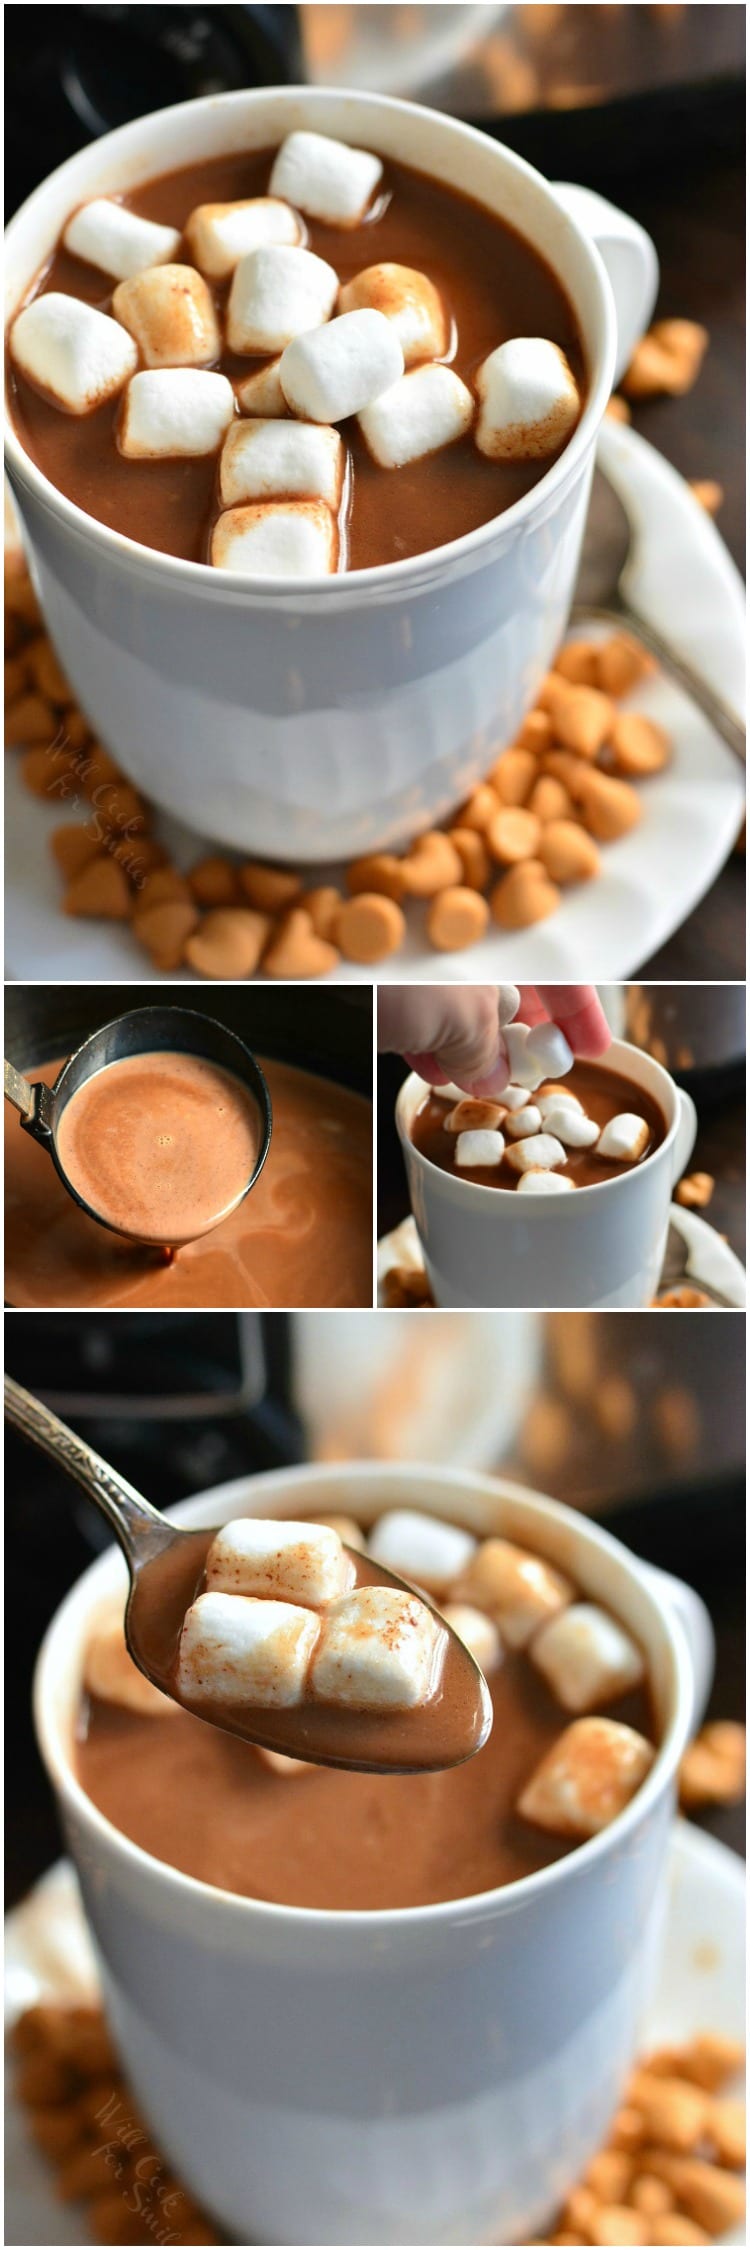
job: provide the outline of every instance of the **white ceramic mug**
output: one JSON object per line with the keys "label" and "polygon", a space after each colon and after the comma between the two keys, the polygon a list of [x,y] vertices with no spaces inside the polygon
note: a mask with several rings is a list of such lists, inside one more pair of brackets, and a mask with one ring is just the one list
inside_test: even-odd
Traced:
{"label": "white ceramic mug", "polygon": [[52,486],[9,431],[8,466],[50,631],[85,711],[130,778],[161,806],[219,843],[308,863],[400,844],[449,813],[488,768],[495,747],[511,741],[564,630],[576,574],[597,432],[615,377],[651,311],[657,284],[656,253],[642,229],[584,190],[552,189],[520,158],[452,118],[377,95],[294,88],[230,93],[185,104],[137,120],[80,151],[39,187],[10,223],[6,247],[7,311],[15,312],[77,203],[224,152],[270,146],[301,125],[374,149],[461,188],[517,227],[553,266],[575,307],[585,345],[590,381],[585,411],[569,445],[534,490],[498,519],[428,555],[319,582],[250,580],[147,550],[88,517]]}
{"label": "white ceramic mug", "polygon": [[564,1197],[518,1198],[515,1192],[479,1185],[433,1164],[415,1145],[410,1133],[416,1114],[430,1088],[413,1072],[402,1085],[396,1102],[396,1120],[407,1173],[410,1200],[436,1305],[443,1307],[641,1307],[650,1303],[658,1286],[667,1238],[672,1190],[688,1162],[697,1132],[697,1114],[691,1098],[652,1057],[620,1040],[613,1040],[606,1054],[607,1065],[650,1094],[664,1113],[667,1131],[658,1149],[622,1174],[575,1191],[572,1204]]}
{"label": "white ceramic mug", "polygon": [[621,1618],[646,1649],[662,1741],[647,1781],[613,1825],[558,1862],[510,1887],[424,1908],[347,1914],[275,1906],[214,1890],[153,1859],[116,1831],[89,1801],[73,1775],[72,1751],[86,1637],[99,1601],[126,1581],[122,1558],[110,1551],[85,1573],[56,1614],[40,1654],[34,1693],[38,1737],[76,1864],[100,1960],[107,2009],[133,2091],[176,2174],[210,2209],[228,2242],[347,2244],[511,2243],[538,2232],[601,2141],[641,2035],[664,1904],[663,1877],[679,1760],[709,1691],[713,1643],[706,1611],[691,1590],[646,1568],[598,1526],[516,1486],[459,1470],[360,1464],[273,1472],[215,1489],[171,1511],[181,1523],[219,1524],[238,1514],[313,1516],[319,1511],[352,1512],[366,1524],[401,1502],[462,1522],[481,1535],[500,1530],[552,1559]]}

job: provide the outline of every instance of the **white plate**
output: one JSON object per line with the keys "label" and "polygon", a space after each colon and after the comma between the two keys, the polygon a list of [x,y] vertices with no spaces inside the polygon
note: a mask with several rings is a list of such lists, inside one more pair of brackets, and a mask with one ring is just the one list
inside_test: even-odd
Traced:
{"label": "white plate", "polygon": [[[720,1299],[727,1308],[744,1308],[746,1303],[746,1274],[740,1260],[716,1230],[696,1213],[673,1203],[670,1208],[670,1230],[681,1237],[685,1247],[684,1271],[679,1272],[678,1280],[705,1289]],[[407,1266],[417,1271],[423,1271],[423,1258],[414,1218],[409,1216],[392,1232],[379,1240],[377,1251],[378,1301],[383,1304],[382,1284],[388,1272],[395,1266]],[[674,1259],[667,1255],[667,1275],[662,1277],[662,1285],[675,1286],[672,1276]]]}
{"label": "white plate", "polygon": [[[741,2042],[744,2038],[744,1870],[735,1853],[680,1820],[673,1829],[669,1860],[669,1899],[657,1990],[643,2028],[642,2048],[684,2042],[705,2028]],[[6,1922],[5,2023],[37,2000],[90,2000],[96,1974],[83,1919],[75,1877],[68,1862],[60,1860]],[[6,2195],[6,2241],[14,2245],[79,2244],[82,2218],[75,2208],[59,2204],[52,2190],[52,2171],[29,2138],[9,2075],[6,2109],[5,2179]],[[744,2233],[740,2229],[725,2237],[726,2243],[744,2243]]]}
{"label": "white plate", "polygon": [[[343,961],[330,981],[520,981],[575,981],[587,967],[602,981],[628,978],[681,926],[725,863],[740,827],[744,801],[743,768],[684,695],[660,677],[632,698],[637,707],[664,725],[675,740],[675,757],[669,768],[642,786],[644,818],[638,829],[604,850],[602,879],[570,890],[552,920],[512,934],[495,931],[462,955],[435,954],[413,928],[405,948],[374,971]],[[742,581],[717,531],[680,477],[654,449],[628,428],[607,423],[599,436],[599,459],[626,501],[640,538],[628,585],[644,614],[685,654],[731,707],[744,708],[745,611]],[[67,918],[60,912],[60,881],[46,846],[46,837],[61,820],[77,817],[58,797],[46,805],[22,788],[16,758],[8,758],[6,812],[6,950],[9,975],[21,980],[195,982],[185,971],[164,978],[135,944],[127,925]],[[158,832],[184,867],[211,847],[176,824],[161,821]],[[317,880],[336,879],[335,870],[319,872]]]}

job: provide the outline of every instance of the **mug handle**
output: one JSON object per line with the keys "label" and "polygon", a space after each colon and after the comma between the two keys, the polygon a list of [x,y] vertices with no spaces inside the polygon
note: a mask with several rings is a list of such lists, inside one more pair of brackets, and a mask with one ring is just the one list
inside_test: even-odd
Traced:
{"label": "mug handle", "polygon": [[691,1732],[696,1731],[702,1721],[710,1693],[715,1667],[715,1638],[709,1613],[702,1599],[686,1583],[652,1564],[641,1563],[640,1568],[655,1598],[676,1620],[687,1644],[693,1677],[693,1710]]}
{"label": "mug handle", "polygon": [[698,1119],[696,1108],[691,1096],[682,1088],[678,1087],[679,1119],[673,1151],[672,1168],[672,1183],[673,1187],[682,1175],[691,1155],[697,1135]]}
{"label": "mug handle", "polygon": [[619,381],[629,362],[638,339],[648,327],[656,299],[659,280],[658,258],[653,242],[642,226],[594,191],[567,183],[554,183],[553,193],[576,226],[598,249],[607,273],[614,297],[617,323],[617,349],[614,383]]}

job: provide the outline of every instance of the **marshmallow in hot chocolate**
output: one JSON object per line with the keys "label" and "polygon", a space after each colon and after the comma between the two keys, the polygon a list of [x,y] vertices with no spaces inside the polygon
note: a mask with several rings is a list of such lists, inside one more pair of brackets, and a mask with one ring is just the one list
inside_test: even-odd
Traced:
{"label": "marshmallow in hot chocolate", "polygon": [[532,1102],[509,1113],[505,1123],[505,1131],[508,1137],[515,1141],[541,1132],[542,1119],[540,1109]]}
{"label": "marshmallow in hot chocolate", "polygon": [[395,470],[442,450],[462,437],[470,426],[473,415],[473,400],[466,386],[452,368],[433,362],[412,369],[359,412],[359,425],[370,453],[382,469]]}
{"label": "marshmallow in hot chocolate", "polygon": [[466,1097],[451,1107],[443,1120],[443,1130],[454,1135],[473,1130],[498,1130],[502,1125],[507,1113],[505,1107],[488,1099]]}
{"label": "marshmallow in hot chocolate", "polygon": [[320,1639],[312,1666],[311,1681],[314,1698],[360,1710],[406,1711],[427,1702],[433,1692],[445,1638],[437,1618],[416,1595],[383,1586],[362,1586],[331,1604],[323,1616]]}
{"label": "marshmallow in hot chocolate", "polygon": [[325,503],[318,501],[282,501],[240,506],[221,513],[211,534],[211,561],[215,567],[246,575],[284,579],[324,577],[337,572],[339,537],[335,519]]}
{"label": "marshmallow in hot chocolate", "polygon": [[305,244],[305,229],[298,213],[279,198],[269,196],[231,202],[203,204],[196,207],[190,215],[185,228],[185,240],[195,265],[212,281],[225,280],[232,274],[242,258],[252,251],[269,244],[295,247]]}
{"label": "marshmallow in hot chocolate", "polygon": [[146,368],[199,367],[217,361],[221,353],[221,338],[212,295],[203,277],[190,265],[170,263],[150,267],[118,285],[111,300],[113,313],[138,346]]}
{"label": "marshmallow in hot chocolate", "polygon": [[573,1602],[535,1635],[530,1648],[531,1659],[565,1709],[577,1713],[589,1712],[629,1691],[644,1679],[645,1665],[640,1649],[623,1627],[593,1602]]}
{"label": "marshmallow in hot chocolate", "polygon": [[366,308],[340,316],[304,335],[297,335],[283,352],[279,372],[282,391],[293,414],[320,423],[333,424],[359,413],[397,381],[403,372],[403,354],[394,329],[382,313]]}
{"label": "marshmallow in hot chocolate", "polygon": [[503,1135],[499,1130],[461,1130],[456,1137],[454,1160],[457,1169],[495,1169],[502,1163],[506,1145]]}
{"label": "marshmallow in hot chocolate", "polygon": [[111,198],[97,198],[77,209],[68,222],[63,235],[63,242],[68,251],[118,280],[125,280],[151,266],[174,260],[178,252],[181,240],[179,229],[146,220]]}
{"label": "marshmallow in hot chocolate", "polygon": [[312,131],[298,130],[288,135],[275,156],[269,185],[271,195],[285,199],[297,209],[329,225],[342,228],[355,227],[360,224],[380,182],[383,168],[381,160],[369,152]]}
{"label": "marshmallow in hot chocolate", "polygon": [[354,1567],[335,1530],[315,1523],[237,1518],[220,1530],[208,1551],[205,1568],[207,1586],[228,1593],[274,1597],[320,1609],[354,1582]]}
{"label": "marshmallow in hot chocolate", "polygon": [[125,394],[117,430],[117,449],[128,459],[196,458],[217,452],[233,419],[235,410],[232,386],[222,374],[204,369],[178,367],[143,370],[132,377]]}
{"label": "marshmallow in hot chocolate", "polygon": [[222,508],[278,496],[318,499],[336,511],[341,500],[346,456],[342,438],[333,428],[290,421],[258,419],[233,423],[224,443],[219,468],[219,486]]}
{"label": "marshmallow in hot chocolate", "polygon": [[450,1602],[445,1605],[442,1613],[446,1622],[465,1644],[475,1661],[486,1676],[496,1670],[502,1661],[503,1653],[500,1635],[496,1624],[486,1613],[472,1605],[461,1602]]}
{"label": "marshmallow in hot chocolate", "polygon": [[279,419],[289,416],[289,410],[281,386],[279,374],[281,354],[252,374],[242,378],[236,387],[237,402],[244,416],[268,419]]}
{"label": "marshmallow in hot chocolate", "polygon": [[543,1115],[544,1129],[570,1150],[592,1147],[599,1140],[599,1127],[585,1115],[580,1106],[559,1101],[545,1104]]}
{"label": "marshmallow in hot chocolate", "polygon": [[431,1593],[442,1593],[470,1563],[477,1544],[472,1535],[453,1524],[419,1511],[406,1509],[388,1511],[380,1517],[368,1539],[368,1552],[374,1560],[395,1574],[415,1581]]}
{"label": "marshmallow in hot chocolate", "polygon": [[511,1143],[507,1150],[507,1160],[512,1169],[520,1173],[528,1171],[551,1171],[565,1163],[566,1153],[560,1141],[552,1134],[534,1129],[530,1134]]}
{"label": "marshmallow in hot chocolate", "polygon": [[385,262],[368,266],[341,287],[339,295],[339,309],[342,313],[370,306],[383,314],[392,322],[402,349],[405,369],[418,362],[442,358],[448,347],[449,325],[447,313],[439,292],[427,274],[398,263]]}
{"label": "marshmallow in hot chocolate", "polygon": [[524,1172],[518,1183],[516,1193],[537,1196],[571,1191],[575,1191],[575,1184],[572,1179],[553,1170],[536,1169],[532,1168]]}
{"label": "marshmallow in hot chocolate", "polygon": [[502,1636],[513,1649],[523,1648],[542,1624],[565,1608],[573,1597],[574,1589],[571,1582],[542,1558],[504,1539],[492,1537],[482,1543],[456,1589],[456,1597],[487,1609],[497,1622]]}
{"label": "marshmallow in hot chocolate", "polygon": [[605,1717],[593,1716],[575,1720],[550,1748],[520,1794],[517,1810],[525,1819],[556,1834],[582,1840],[597,1834],[623,1810],[645,1778],[654,1760],[653,1746],[634,1729]]}
{"label": "marshmallow in hot chocolate", "polygon": [[609,1120],[602,1130],[597,1143],[597,1155],[611,1162],[637,1162],[645,1152],[649,1138],[647,1122],[640,1116],[633,1113],[622,1113]]}
{"label": "marshmallow in hot chocolate", "polygon": [[292,340],[328,321],[338,292],[338,278],[332,266],[318,256],[302,247],[268,244],[246,253],[235,268],[227,308],[227,341],[232,352],[263,357],[283,353]]}
{"label": "marshmallow in hot chocolate", "polygon": [[493,460],[521,461],[543,457],[557,450],[571,433],[579,417],[581,404],[576,382],[565,355],[557,345],[541,338],[515,337],[500,345],[481,363],[476,379],[480,408],[475,438],[480,451]]}
{"label": "marshmallow in hot chocolate", "polygon": [[306,1696],[309,1666],[319,1637],[320,1621],[316,1611],[282,1599],[251,1598],[239,1593],[210,1590],[198,1596],[186,1613],[180,1637],[177,1671],[177,1689],[185,1702],[281,1709],[300,1705]]}
{"label": "marshmallow in hot chocolate", "polygon": [[14,365],[60,410],[78,416],[89,415],[120,392],[128,378],[135,373],[138,362],[136,344],[117,320],[63,292],[50,291],[27,305],[14,322],[10,334],[10,355]]}

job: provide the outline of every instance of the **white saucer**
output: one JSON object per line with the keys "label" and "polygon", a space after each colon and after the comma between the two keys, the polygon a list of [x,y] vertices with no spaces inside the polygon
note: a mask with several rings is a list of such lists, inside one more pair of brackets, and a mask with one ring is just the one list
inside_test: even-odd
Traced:
{"label": "white saucer", "polygon": [[[642,2047],[683,2042],[705,2028],[739,2041],[744,2040],[744,1870],[735,1853],[680,1820],[672,1832],[669,1861],[669,1900],[658,1986],[643,2028]],[[68,1861],[59,1861],[6,1921],[5,2016],[9,2025],[21,2011],[38,2000],[88,2000],[96,1990],[96,1967],[85,1929],[75,1877]],[[6,2101],[6,2242],[16,2245],[77,2244],[81,2242],[81,2212],[55,2199],[51,2169],[31,2142],[10,2081]],[[739,2230],[725,2237],[726,2243],[742,2243],[746,2236]]]}
{"label": "white saucer", "polygon": [[[739,763],[682,693],[660,678],[633,699],[638,708],[662,722],[675,740],[672,766],[642,786],[644,817],[638,829],[605,849],[603,878],[571,890],[553,919],[517,933],[494,932],[460,956],[437,954],[412,931],[405,949],[373,970],[342,961],[331,980],[345,983],[383,981],[567,981],[594,967],[599,981],[627,979],[681,926],[714,880],[732,849],[742,818],[745,779]],[[638,554],[630,568],[629,589],[645,615],[683,652],[734,710],[744,708],[745,606],[741,579],[713,523],[697,503],[687,485],[657,452],[629,428],[607,422],[599,436],[599,459],[639,528]],[[184,971],[163,978],[136,945],[126,925],[69,919],[60,913],[60,881],[45,843],[54,826],[77,815],[57,797],[47,805],[23,789],[15,758],[8,758],[6,810],[6,952],[9,976],[23,980],[196,981]],[[205,841],[165,822],[158,830],[181,864],[187,867],[208,848]],[[316,880],[336,879],[336,871],[320,870]]]}
{"label": "white saucer", "polygon": [[[746,1274],[741,1262],[720,1234],[695,1212],[673,1203],[670,1208],[670,1233],[661,1286],[689,1283],[705,1290],[720,1301],[716,1308],[744,1308],[746,1303]],[[410,1217],[378,1242],[377,1253],[378,1303],[383,1306],[383,1283],[388,1272],[395,1266],[407,1266],[414,1271],[423,1271],[423,1258],[414,1218]],[[684,1247],[684,1260],[679,1255],[674,1235],[680,1236]]]}

